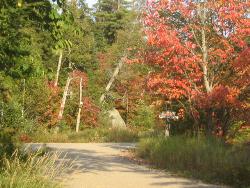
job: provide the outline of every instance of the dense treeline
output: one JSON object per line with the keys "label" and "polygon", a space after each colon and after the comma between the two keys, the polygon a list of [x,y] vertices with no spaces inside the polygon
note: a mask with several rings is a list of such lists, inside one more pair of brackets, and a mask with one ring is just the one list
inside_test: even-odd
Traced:
{"label": "dense treeline", "polygon": [[[0,91],[0,119],[1,127],[10,132],[26,136],[31,132],[41,128],[49,130],[66,129],[66,130],[100,126],[105,122],[103,112],[113,108],[117,109],[128,126],[148,128],[165,124],[156,117],[160,112],[168,110],[176,112],[180,120],[171,122],[171,134],[187,134],[196,135],[201,133],[212,134],[232,138],[238,137],[245,140],[249,137],[249,47],[249,18],[244,16],[246,3],[225,4],[223,9],[217,9],[218,3],[208,3],[208,14],[200,14],[205,7],[202,2],[190,5],[196,14],[189,14],[189,7],[178,4],[171,6],[166,3],[159,3],[139,1],[130,1],[100,0],[90,9],[84,1],[46,0],[27,1],[22,0],[10,1],[5,0],[0,3],[1,8],[0,17]],[[226,24],[220,26],[218,19],[222,22],[228,20],[238,28],[237,33]],[[224,11],[234,5],[235,14],[229,16]],[[190,18],[185,19],[184,14]]]}
{"label": "dense treeline", "polygon": [[[143,138],[138,146],[139,157],[145,157],[158,166],[179,172],[185,170],[197,177],[222,183],[228,183],[243,187],[249,183],[249,153],[250,131],[249,125],[250,121],[250,57],[250,37],[249,1],[205,1],[161,0],[100,0],[91,8],[82,0],[0,0],[0,178],[6,187],[15,174],[19,174],[16,181],[17,187],[27,181],[27,188],[39,179],[41,187],[49,184],[47,180],[43,181],[39,177],[45,177],[44,172],[27,180],[23,180],[23,173],[27,177],[39,170],[40,166],[31,166],[31,170],[25,167],[33,157],[22,156],[15,152],[14,158],[9,157],[16,148],[13,143],[24,142],[127,142]],[[8,163],[19,166],[18,171],[8,171]],[[51,158],[44,158],[45,163],[40,167],[46,169]],[[190,165],[201,170],[201,174],[189,169]],[[164,130],[166,134],[174,137],[167,140],[163,135]],[[115,127],[128,127],[124,129],[111,129],[111,124]],[[225,177],[220,180],[215,179],[220,175]],[[218,170],[212,174],[212,168]],[[173,166],[168,165],[171,160]]]}
{"label": "dense treeline", "polygon": [[[1,101],[1,126],[12,132],[25,132],[34,130],[40,127],[54,128],[60,126],[73,129],[77,121],[76,117],[80,115],[81,123],[88,127],[97,126],[103,106],[99,105],[99,98],[103,93],[112,72],[119,60],[124,56],[124,52],[129,48],[131,49],[128,55],[133,55],[133,49],[141,44],[138,14],[138,4],[121,1],[115,1],[105,0],[97,2],[93,9],[88,8],[84,1],[57,1],[51,2],[47,0],[25,1],[1,1],[1,43],[0,47],[1,53],[0,59],[1,69],[0,77]],[[121,101],[126,92],[128,97],[128,90],[132,90],[132,86],[127,83],[132,80],[136,81],[136,77],[146,75],[141,68],[134,70],[130,67],[123,65],[130,77],[121,74],[115,83],[113,93],[105,93],[107,99],[103,105],[105,109],[115,106],[114,101]],[[82,96],[79,100],[79,86],[82,86]],[[138,97],[132,101],[139,101]],[[121,116],[127,116],[125,112]],[[118,89],[122,87],[127,89]]]}

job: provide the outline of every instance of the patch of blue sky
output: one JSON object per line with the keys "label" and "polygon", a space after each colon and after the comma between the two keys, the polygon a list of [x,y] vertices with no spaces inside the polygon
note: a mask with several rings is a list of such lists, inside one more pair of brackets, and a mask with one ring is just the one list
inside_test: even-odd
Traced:
{"label": "patch of blue sky", "polygon": [[92,8],[94,4],[98,3],[97,2],[97,0],[85,0],[89,7]]}

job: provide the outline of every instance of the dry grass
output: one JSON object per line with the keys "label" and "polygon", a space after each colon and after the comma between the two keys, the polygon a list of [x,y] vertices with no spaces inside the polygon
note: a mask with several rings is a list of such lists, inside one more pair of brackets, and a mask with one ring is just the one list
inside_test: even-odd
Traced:
{"label": "dry grass", "polygon": [[21,154],[17,149],[10,158],[4,157],[2,160],[2,166],[0,174],[0,187],[3,188],[55,188],[60,186],[55,180],[55,178],[62,174],[62,173],[67,166],[68,169],[69,164],[67,164],[62,160],[60,159],[61,157],[59,153],[45,153],[45,155],[41,149],[35,152],[30,152],[25,154]]}

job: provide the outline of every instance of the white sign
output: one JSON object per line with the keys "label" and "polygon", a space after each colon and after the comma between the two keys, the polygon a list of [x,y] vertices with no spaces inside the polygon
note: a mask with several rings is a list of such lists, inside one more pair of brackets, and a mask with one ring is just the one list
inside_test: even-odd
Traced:
{"label": "white sign", "polygon": [[180,117],[176,116],[176,112],[170,111],[164,111],[166,112],[162,112],[159,116],[160,119],[167,119],[178,120],[179,118]]}

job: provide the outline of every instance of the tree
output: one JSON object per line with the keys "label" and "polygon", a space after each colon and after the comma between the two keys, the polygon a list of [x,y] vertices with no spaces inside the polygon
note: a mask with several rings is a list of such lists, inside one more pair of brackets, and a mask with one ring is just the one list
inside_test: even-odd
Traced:
{"label": "tree", "polygon": [[250,5],[248,1],[200,1],[166,0],[156,1],[152,0],[147,2],[146,15],[144,19],[145,29],[148,45],[148,49],[145,53],[144,62],[154,66],[155,70],[151,75],[148,85],[157,94],[165,96],[167,100],[174,101],[188,101],[190,110],[194,107],[204,110],[206,115],[206,132],[211,133],[213,129],[212,121],[216,108],[224,109],[231,103],[235,103],[238,95],[234,88],[230,88],[226,81],[230,75],[230,71],[232,68],[232,64],[239,55],[239,53],[245,49],[247,45],[245,41],[246,37],[250,35],[250,22],[245,9]]}
{"label": "tree", "polygon": [[[5,106],[15,106],[18,110],[13,113],[20,114],[22,111],[22,119],[19,121],[24,121],[27,117],[24,116],[24,112],[28,114],[33,118],[33,114],[40,114],[38,113],[29,109],[32,105],[37,106],[37,102],[35,105],[28,99],[34,100],[35,95],[29,97],[29,94],[33,94],[42,91],[41,82],[46,85],[46,81],[49,76],[49,70],[54,58],[52,51],[52,47],[54,46],[54,41],[53,24],[56,22],[53,16],[57,10],[55,4],[48,0],[22,0],[8,1],[4,0],[0,2],[1,13],[0,11],[0,64],[1,68],[0,75],[0,88],[1,92],[0,97],[1,103],[6,103]],[[57,5],[62,7],[65,1],[61,0],[56,0]],[[42,102],[45,107],[47,100],[45,96],[39,103],[38,107]],[[28,86],[40,85],[40,88]],[[57,14],[57,19],[61,16]],[[8,115],[4,111],[3,114]]]}
{"label": "tree", "polygon": [[126,1],[122,0],[99,0],[97,4],[95,6],[95,11],[94,15],[96,23],[95,27],[95,37],[97,42],[97,46],[98,48],[103,50],[104,49],[106,45],[110,45],[114,43],[116,41],[117,35],[117,31],[125,28],[127,23],[128,23],[127,16],[129,14],[129,10],[126,7]]}
{"label": "tree", "polygon": [[0,88],[1,92],[0,97],[1,102],[6,103],[14,103],[17,108],[21,107],[24,112],[24,104],[25,96],[18,95],[20,91],[24,90],[23,86],[24,80],[38,78],[45,72],[45,62],[47,62],[49,53],[49,46],[51,39],[49,35],[49,25],[51,21],[49,16],[53,8],[49,0],[34,0],[36,1],[27,0],[19,1],[21,0],[9,1],[4,0],[0,2],[0,10],[1,8],[0,17],[0,65],[1,69],[0,74]]}
{"label": "tree", "polygon": [[232,78],[230,81],[230,86],[236,88],[239,92],[239,99],[241,106],[241,108],[236,108],[233,113],[236,113],[236,117],[234,119],[238,121],[244,121],[249,124],[250,123],[250,119],[249,115],[250,111],[250,79],[249,81],[250,73],[250,49],[249,47],[243,51],[236,60],[233,64],[234,75],[233,73]]}

